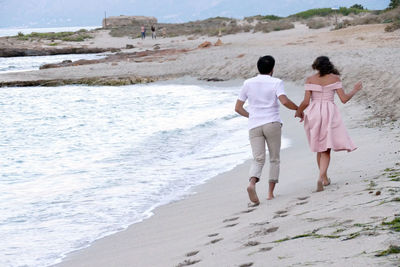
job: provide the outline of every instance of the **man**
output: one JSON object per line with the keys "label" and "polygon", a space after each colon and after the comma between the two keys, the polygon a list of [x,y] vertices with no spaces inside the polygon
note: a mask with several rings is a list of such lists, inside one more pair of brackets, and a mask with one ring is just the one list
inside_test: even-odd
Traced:
{"label": "man", "polygon": [[152,39],[156,39],[156,30],[154,25],[151,26],[152,35]]}
{"label": "man", "polygon": [[[274,199],[274,188],[279,179],[280,158],[281,132],[282,122],[280,118],[278,100],[287,108],[293,110],[297,110],[298,106],[291,101],[286,95],[284,89],[283,81],[272,77],[275,64],[274,58],[270,55],[259,58],[257,65],[260,74],[245,81],[240,93],[234,110],[241,115],[248,118],[249,137],[253,156],[253,160],[249,174],[249,184],[247,189],[250,200],[256,205],[260,204],[256,191],[256,183],[260,180],[262,169],[264,165],[266,152],[265,141],[268,147],[270,163],[269,176],[269,185],[268,200]],[[247,99],[249,103],[247,111],[243,106]]]}

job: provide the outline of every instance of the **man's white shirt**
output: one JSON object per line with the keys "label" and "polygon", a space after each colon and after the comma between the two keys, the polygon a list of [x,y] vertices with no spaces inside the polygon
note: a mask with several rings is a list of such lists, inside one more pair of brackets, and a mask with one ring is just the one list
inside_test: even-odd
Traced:
{"label": "man's white shirt", "polygon": [[249,113],[248,128],[252,129],[270,122],[281,122],[279,111],[280,106],[278,102],[278,97],[285,94],[283,81],[277,78],[272,77],[269,75],[262,75],[260,74],[255,77],[249,79],[245,81],[239,95],[238,99],[244,102],[248,101],[248,111]]}

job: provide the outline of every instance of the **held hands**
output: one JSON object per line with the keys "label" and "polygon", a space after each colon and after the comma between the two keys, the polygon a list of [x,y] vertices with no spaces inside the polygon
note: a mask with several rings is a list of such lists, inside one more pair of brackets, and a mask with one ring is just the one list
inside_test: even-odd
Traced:
{"label": "held hands", "polygon": [[295,117],[296,119],[296,117],[300,118],[300,122],[303,122],[304,120],[304,112],[299,112],[299,110],[296,110]]}

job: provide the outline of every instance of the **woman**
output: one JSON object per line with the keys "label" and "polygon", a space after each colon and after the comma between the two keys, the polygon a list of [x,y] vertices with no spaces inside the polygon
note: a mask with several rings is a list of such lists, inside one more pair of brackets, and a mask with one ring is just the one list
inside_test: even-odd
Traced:
{"label": "woman", "polygon": [[295,116],[304,119],[304,127],[310,147],[313,152],[317,152],[317,162],[319,170],[319,176],[317,184],[317,192],[323,191],[323,187],[330,184],[330,180],[327,175],[327,171],[330,163],[330,150],[339,151],[345,150],[349,152],[355,150],[356,148],[349,136],[341,118],[338,108],[334,102],[334,96],[336,91],[342,103],[348,102],[358,91],[362,89],[362,82],[356,83],[353,90],[347,94],[343,90],[339,73],[327,56],[320,56],[313,62],[312,68],[318,72],[306,79],[304,99],[298,109]]}

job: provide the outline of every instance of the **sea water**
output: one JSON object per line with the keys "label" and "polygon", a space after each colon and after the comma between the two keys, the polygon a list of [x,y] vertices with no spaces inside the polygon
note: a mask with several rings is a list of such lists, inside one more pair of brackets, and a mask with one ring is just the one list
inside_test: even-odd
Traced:
{"label": "sea water", "polygon": [[[69,60],[74,61],[82,59],[90,60],[95,59],[99,59],[103,58],[108,54],[104,53],[97,54],[68,54],[62,55],[40,56],[11,57],[0,57],[0,73],[26,71],[34,70],[38,70],[41,65],[46,64],[55,63],[59,63],[65,60]],[[20,32],[25,34],[29,34],[33,32],[52,32],[73,31],[77,31],[82,29],[90,30],[98,27],[94,26],[86,26],[84,27],[68,27],[46,28],[0,28],[0,37],[9,36],[16,36]]]}
{"label": "sea water", "polygon": [[76,26],[74,27],[54,27],[48,28],[50,27],[42,28],[10,28],[0,28],[0,37],[11,36],[15,36],[19,34],[17,33],[30,34],[33,32],[41,33],[54,32],[73,32],[81,30],[81,29],[90,30],[98,28],[101,28],[101,26]]}
{"label": "sea water", "polygon": [[[170,83],[115,87],[95,87],[81,86],[0,88],[0,202],[0,234],[2,242],[0,249],[0,266],[47,266],[59,262],[66,253],[85,247],[95,240],[123,229],[150,216],[155,207],[180,199],[192,193],[191,188],[222,172],[229,170],[252,156],[248,140],[247,120],[233,112],[240,86],[191,85]],[[284,139],[283,147],[288,146],[288,140]]]}

